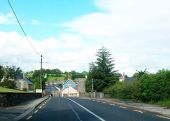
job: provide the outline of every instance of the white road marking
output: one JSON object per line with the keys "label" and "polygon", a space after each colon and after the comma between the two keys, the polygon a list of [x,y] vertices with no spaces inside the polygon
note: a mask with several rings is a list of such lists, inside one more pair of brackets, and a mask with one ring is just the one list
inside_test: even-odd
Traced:
{"label": "white road marking", "polygon": [[116,104],[111,104],[109,105],[114,106]]}
{"label": "white road marking", "polygon": [[169,117],[159,115],[155,115],[161,118],[170,119]]}
{"label": "white road marking", "polygon": [[70,104],[68,104],[71,108],[74,113],[79,121],[82,121],[79,116],[78,114]]}
{"label": "white road marking", "polygon": [[38,111],[37,109],[34,113],[34,114],[38,112]]}
{"label": "white road marking", "polygon": [[101,103],[105,103],[107,102],[103,102]]}
{"label": "white road marking", "polygon": [[78,103],[71,99],[67,98],[65,98],[71,101],[79,106],[91,114],[97,118],[101,121],[105,121],[105,120],[91,111]]}
{"label": "white road marking", "polygon": [[118,107],[123,108],[124,108],[124,109],[128,107],[120,106]]}
{"label": "white road marking", "polygon": [[38,108],[41,109],[43,107],[41,106]]}
{"label": "white road marking", "polygon": [[91,101],[96,101],[94,100],[93,100]]}
{"label": "white road marking", "polygon": [[31,116],[30,116],[25,119],[28,120],[33,117]]}
{"label": "white road marking", "polygon": [[138,110],[134,110],[135,112],[144,113],[142,111]]}

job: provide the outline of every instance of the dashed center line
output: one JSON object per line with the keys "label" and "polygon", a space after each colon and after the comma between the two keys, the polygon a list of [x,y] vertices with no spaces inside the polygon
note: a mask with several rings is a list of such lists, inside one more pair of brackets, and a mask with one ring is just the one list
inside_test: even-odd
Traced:
{"label": "dashed center line", "polygon": [[138,110],[134,110],[135,112],[144,113],[142,111]]}
{"label": "dashed center line", "polygon": [[128,107],[120,106],[118,107],[123,108],[124,108],[124,109]]}
{"label": "dashed center line", "polygon": [[33,117],[31,116],[30,116],[25,119],[28,120]]}
{"label": "dashed center line", "polygon": [[37,109],[34,113],[34,114],[38,112],[38,111]]}
{"label": "dashed center line", "polygon": [[109,105],[114,106],[116,104],[111,104]]}
{"label": "dashed center line", "polygon": [[161,118],[170,119],[169,117],[159,115],[155,115]]}

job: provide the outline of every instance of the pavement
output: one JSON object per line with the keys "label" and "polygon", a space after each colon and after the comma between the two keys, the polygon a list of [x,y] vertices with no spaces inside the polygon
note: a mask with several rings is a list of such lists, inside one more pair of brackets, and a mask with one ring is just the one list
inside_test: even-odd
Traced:
{"label": "pavement", "polygon": [[170,121],[170,118],[150,112],[144,111],[130,107],[121,105],[111,102],[104,100],[88,99],[74,98],[52,97],[47,101],[46,101],[39,106],[31,113],[19,121]]}
{"label": "pavement", "polygon": [[0,121],[14,121],[12,120],[16,121],[20,120],[22,118],[27,115],[32,111],[40,104],[44,101],[48,99],[48,97],[43,97],[41,98],[29,101],[19,105],[10,107],[0,107]]}
{"label": "pavement", "polygon": [[170,118],[168,117],[170,113],[170,109],[166,109],[166,108],[148,104],[140,103],[135,103],[131,101],[126,101],[114,99],[107,99],[75,98],[55,97],[47,98],[49,97],[44,97],[42,98],[30,101],[21,105],[5,108],[0,108],[0,121],[170,121]]}
{"label": "pavement", "polygon": [[116,99],[106,98],[104,99],[92,98],[99,101],[105,101],[111,103],[117,104],[118,105],[125,106],[137,109],[144,111],[153,112],[151,113],[159,114],[163,116],[169,117],[170,119],[170,109],[168,109],[168,108],[156,105],[149,104],[143,103],[136,103],[132,101],[127,101]]}

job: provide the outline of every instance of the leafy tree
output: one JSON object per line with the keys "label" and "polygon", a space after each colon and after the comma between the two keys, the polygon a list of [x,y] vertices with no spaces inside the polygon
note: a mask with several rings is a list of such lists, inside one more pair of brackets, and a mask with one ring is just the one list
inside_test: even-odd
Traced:
{"label": "leafy tree", "polygon": [[17,76],[22,74],[22,70],[20,68],[16,68],[15,66],[10,67],[6,66],[8,67],[1,67],[2,70],[3,68],[2,73],[3,75],[2,74],[1,79],[3,77],[3,79],[0,84],[1,86],[9,88],[14,88],[12,89],[16,88],[16,85],[14,81],[17,77]]}
{"label": "leafy tree", "polygon": [[1,83],[1,79],[2,79],[4,74],[4,70],[3,66],[0,65],[0,81]]}
{"label": "leafy tree", "polygon": [[[104,47],[103,47],[97,51],[97,59],[95,63],[91,63],[90,66],[89,73],[88,77],[89,76],[86,82],[87,83],[86,85],[90,86],[90,82],[93,78],[94,82],[94,90],[99,91],[103,91],[103,89],[115,83],[118,79],[117,75],[117,71],[114,70],[114,62],[113,64],[114,60],[111,57],[111,55],[109,51]],[[88,88],[90,87],[86,87]]]}

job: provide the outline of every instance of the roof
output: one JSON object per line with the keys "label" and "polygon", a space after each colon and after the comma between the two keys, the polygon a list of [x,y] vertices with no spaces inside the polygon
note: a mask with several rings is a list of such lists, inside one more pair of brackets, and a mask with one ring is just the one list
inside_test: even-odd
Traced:
{"label": "roof", "polygon": [[22,75],[18,75],[16,76],[17,80],[22,80],[28,83],[29,84],[33,84],[33,81],[27,78]]}
{"label": "roof", "polygon": [[72,88],[76,89],[77,87],[77,85],[73,80],[69,79],[63,84],[63,89],[67,88],[69,84]]}

